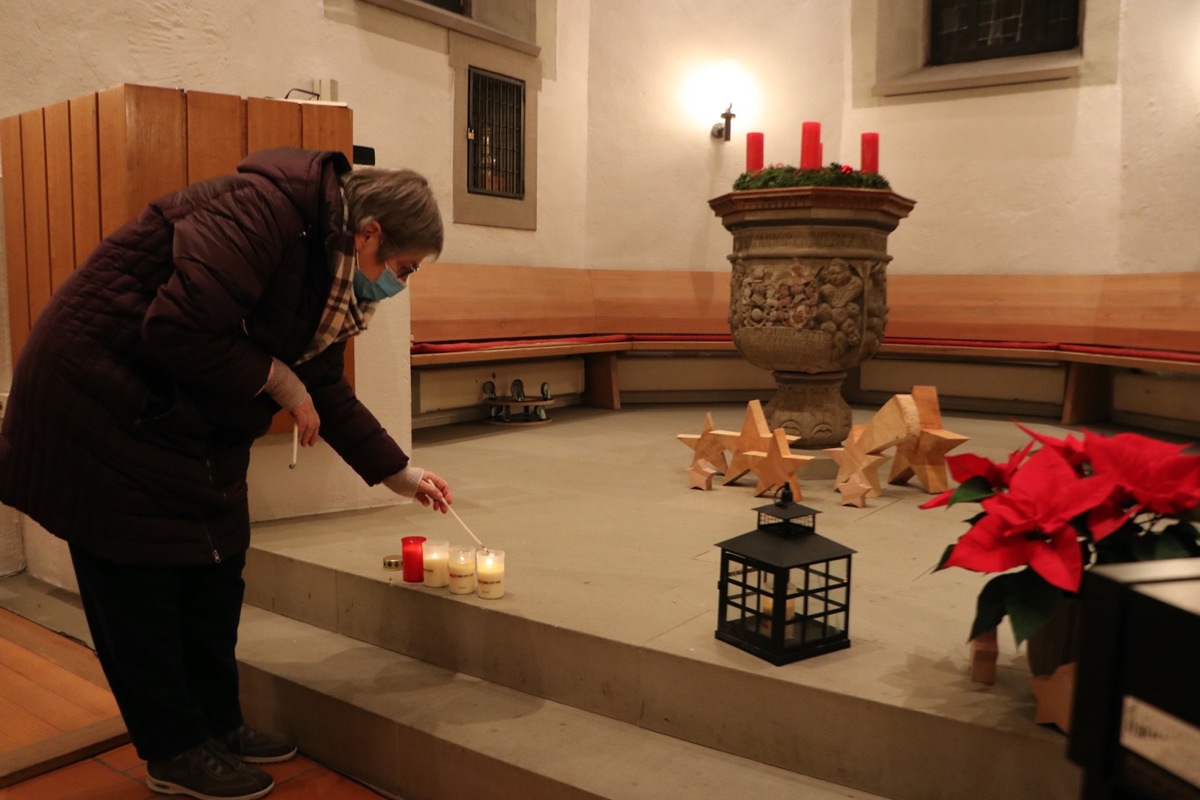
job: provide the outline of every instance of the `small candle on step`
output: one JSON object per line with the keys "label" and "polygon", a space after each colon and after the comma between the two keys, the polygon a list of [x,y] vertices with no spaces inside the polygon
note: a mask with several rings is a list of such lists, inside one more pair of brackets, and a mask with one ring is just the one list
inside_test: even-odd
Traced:
{"label": "small candle on step", "polygon": [[477,554],[476,572],[477,592],[479,597],[487,599],[497,599],[503,597],[505,593],[505,555],[503,551],[497,550],[480,550]]}
{"label": "small candle on step", "polygon": [[425,541],[425,537],[417,536],[402,537],[402,577],[405,582],[416,583],[424,581],[424,568],[422,550],[422,546]]}
{"label": "small candle on step", "polygon": [[448,569],[449,591],[453,594],[470,594],[476,591],[475,581],[476,569],[476,552],[474,547],[454,547],[449,550]]}
{"label": "small candle on step", "polygon": [[448,560],[449,542],[445,540],[429,540],[424,543],[423,550],[424,585],[433,588],[442,588],[447,586],[449,582],[448,567]]}

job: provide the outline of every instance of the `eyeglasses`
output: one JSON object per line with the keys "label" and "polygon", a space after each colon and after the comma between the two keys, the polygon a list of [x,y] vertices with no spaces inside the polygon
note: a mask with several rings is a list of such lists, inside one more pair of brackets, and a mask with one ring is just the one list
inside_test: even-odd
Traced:
{"label": "eyeglasses", "polygon": [[391,268],[397,278],[403,281],[413,274],[417,272],[421,269],[421,263],[411,263],[413,264],[404,265],[393,268]]}

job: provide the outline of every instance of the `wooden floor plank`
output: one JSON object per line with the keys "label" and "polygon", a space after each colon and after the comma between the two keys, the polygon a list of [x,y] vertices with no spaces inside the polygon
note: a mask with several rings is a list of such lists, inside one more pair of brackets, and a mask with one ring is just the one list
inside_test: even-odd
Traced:
{"label": "wooden floor plank", "polygon": [[49,630],[6,609],[0,609],[0,639],[7,640],[107,689],[108,685],[94,653],[91,649],[61,634]]}
{"label": "wooden floor plank", "polygon": [[49,691],[96,715],[97,719],[118,713],[114,699],[109,691],[81,677],[43,657],[4,639],[0,639],[0,667],[5,667]]}
{"label": "wooden floor plank", "polygon": [[0,696],[0,725],[7,740],[14,746],[21,747],[46,738],[51,738],[63,732],[47,722],[40,716]]}
{"label": "wooden floor plank", "polygon": [[88,710],[4,666],[0,666],[0,697],[34,714],[62,732],[89,725],[110,714],[104,713],[96,713]]}
{"label": "wooden floor plank", "polygon": [[120,717],[111,717],[84,728],[40,741],[24,747],[0,752],[0,789],[74,762],[112,749],[129,741],[128,733]]}

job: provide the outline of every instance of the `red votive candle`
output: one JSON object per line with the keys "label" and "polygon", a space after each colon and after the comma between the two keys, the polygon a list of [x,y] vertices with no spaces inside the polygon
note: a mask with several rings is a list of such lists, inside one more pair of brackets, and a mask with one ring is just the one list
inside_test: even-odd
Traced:
{"label": "red votive candle", "polygon": [[877,173],[879,165],[879,134],[875,132],[863,132],[861,138],[861,171],[865,173]]}
{"label": "red votive candle", "polygon": [[419,536],[402,537],[402,577],[405,582],[424,582],[425,576],[424,569],[423,544],[426,538]]}
{"label": "red votive candle", "polygon": [[800,168],[809,169],[816,169],[821,167],[820,138],[820,122],[808,122],[802,124],[801,161]]}
{"label": "red votive candle", "polygon": [[751,132],[746,134],[746,172],[756,172],[763,170],[764,134],[760,132]]}

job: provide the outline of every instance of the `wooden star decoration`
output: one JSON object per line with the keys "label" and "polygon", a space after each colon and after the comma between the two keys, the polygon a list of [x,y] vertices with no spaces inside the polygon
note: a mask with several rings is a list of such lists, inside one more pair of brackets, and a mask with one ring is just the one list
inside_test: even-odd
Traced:
{"label": "wooden star decoration", "polygon": [[713,465],[706,461],[697,458],[693,462],[687,472],[689,479],[689,488],[698,489],[709,492],[712,488],[712,480],[714,475],[718,474],[718,470]]}
{"label": "wooden star decoration", "polygon": [[968,441],[969,437],[939,429],[921,431],[915,438],[897,444],[888,480],[889,484],[902,485],[915,476],[928,493],[940,493],[948,490],[948,469],[945,458],[945,454]]}
{"label": "wooden star decoration", "polygon": [[1072,711],[1072,704],[1075,682],[1076,664],[1072,662],[1060,666],[1050,676],[1031,676],[1030,684],[1036,699],[1035,724],[1053,724],[1064,733],[1069,734]]}
{"label": "wooden star decoration", "polygon": [[880,462],[884,461],[883,451],[907,439],[915,437],[920,432],[918,408],[912,396],[907,394],[897,394],[888,400],[866,425],[855,426],[841,448],[830,448],[825,450],[837,463],[839,468],[834,487],[853,478],[865,482],[871,487],[867,496],[874,497],[882,494],[878,473]]}
{"label": "wooden star decoration", "polygon": [[754,496],[762,496],[776,490],[786,484],[790,487],[795,500],[802,499],[797,472],[815,456],[795,455],[791,453],[789,438],[782,428],[777,428],[766,451],[750,451],[745,454],[750,463],[750,469],[758,479]]}
{"label": "wooden star decoration", "polygon": [[929,493],[939,493],[948,490],[948,470],[945,460],[945,454],[966,442],[969,438],[943,429],[936,386],[914,386],[910,396],[917,413],[919,430],[915,435],[897,443],[888,482],[895,485],[904,484],[914,476]]}
{"label": "wooden star decoration", "polygon": [[835,488],[847,482],[865,483],[868,487],[866,496],[871,497],[881,496],[882,491],[877,467],[887,458],[882,455],[864,453],[854,447],[823,449],[838,465],[838,471],[835,481]]}
{"label": "wooden star decoration", "polygon": [[841,483],[836,486],[836,490],[842,495],[841,505],[847,506],[852,505],[861,508],[866,506],[866,496],[871,487],[867,484],[852,477],[845,482]]}
{"label": "wooden star decoration", "polygon": [[729,431],[716,430],[713,421],[712,414],[708,413],[705,417],[705,423],[701,434],[679,434],[675,437],[695,452],[693,464],[698,460],[703,460],[712,466],[720,473],[726,472],[728,465],[725,454],[727,438],[736,434]]}
{"label": "wooden star decoration", "polygon": [[[725,440],[725,447],[732,452],[732,456],[724,473],[724,484],[729,485],[751,471],[750,460],[746,455],[751,452],[765,453],[770,446],[773,435],[768,424],[760,400],[749,400],[741,432],[728,434]],[[799,439],[799,436],[786,436],[789,444]]]}

